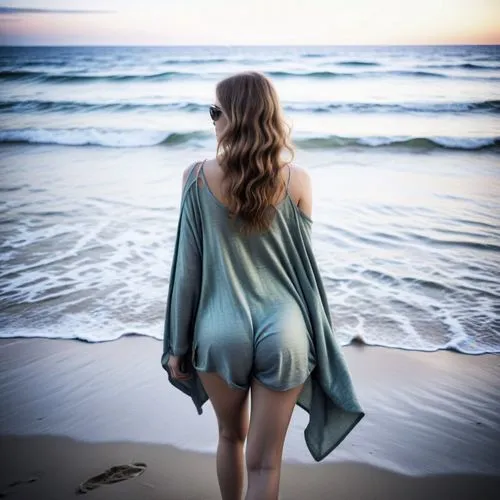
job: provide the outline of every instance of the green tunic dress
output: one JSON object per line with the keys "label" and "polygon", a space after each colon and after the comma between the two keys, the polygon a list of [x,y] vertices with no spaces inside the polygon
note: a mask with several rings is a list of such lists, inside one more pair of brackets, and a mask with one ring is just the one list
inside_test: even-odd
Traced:
{"label": "green tunic dress", "polygon": [[[335,337],[325,292],[311,245],[312,220],[299,209],[288,193],[278,205],[270,230],[262,235],[245,235],[237,231],[228,217],[228,210],[210,191],[202,168],[195,164],[191,166],[183,191],[167,300],[161,363],[173,385],[191,398],[199,413],[208,398],[196,371],[217,372],[232,388],[247,389],[253,377],[273,390],[285,390],[303,383],[304,387],[296,403],[309,413],[309,422],[304,432],[306,444],[314,459],[319,462],[338,445],[363,417],[364,413],[357,399],[343,355]],[[173,380],[167,364],[170,354],[184,356],[192,376],[189,380]]]}

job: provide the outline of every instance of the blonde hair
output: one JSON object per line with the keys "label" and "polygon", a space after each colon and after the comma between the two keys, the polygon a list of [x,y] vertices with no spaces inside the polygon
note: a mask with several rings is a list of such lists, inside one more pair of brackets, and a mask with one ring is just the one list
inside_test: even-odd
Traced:
{"label": "blonde hair", "polygon": [[217,148],[217,157],[224,173],[222,182],[225,189],[227,204],[232,218],[238,216],[242,223],[241,229],[243,233],[261,232],[270,228],[275,212],[274,204],[285,189],[281,169],[286,163],[281,157],[283,150],[289,150],[291,162],[294,156],[294,151],[289,139],[290,127],[285,123],[277,93],[270,80],[260,73],[251,71],[237,74],[220,81],[216,87],[216,95],[228,121],[227,125],[220,137]]}

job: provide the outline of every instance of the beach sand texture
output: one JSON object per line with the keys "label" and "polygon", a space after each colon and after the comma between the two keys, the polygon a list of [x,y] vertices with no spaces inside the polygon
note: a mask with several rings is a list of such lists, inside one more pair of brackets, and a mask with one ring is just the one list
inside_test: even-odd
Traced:
{"label": "beach sand texture", "polygon": [[[0,493],[7,499],[68,499],[77,496],[76,490],[82,482],[119,464],[146,463],[146,469],[139,476],[92,490],[85,495],[94,499],[219,499],[214,453],[199,453],[167,444],[173,442],[188,449],[199,432],[208,435],[212,447],[216,438],[215,419],[208,403],[201,418],[188,398],[171,387],[159,363],[161,343],[154,339],[134,336],[111,342],[92,344],[75,341],[40,339],[1,339],[0,344],[0,391],[2,403],[0,411],[1,456]],[[422,353],[373,347],[350,346],[344,348],[346,359],[367,414],[366,418],[324,462],[316,464],[305,455],[300,463],[286,458],[293,453],[286,442],[281,484],[281,499],[472,499],[497,499],[500,482],[500,374],[499,357],[495,355],[467,356],[451,352]],[[303,433],[304,412],[297,406],[289,433]]]}

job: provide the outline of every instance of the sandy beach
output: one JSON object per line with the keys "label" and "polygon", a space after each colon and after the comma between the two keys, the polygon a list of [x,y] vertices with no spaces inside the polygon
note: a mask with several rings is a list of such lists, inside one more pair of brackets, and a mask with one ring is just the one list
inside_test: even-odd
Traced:
{"label": "sandy beach", "polygon": [[[75,497],[79,484],[115,465],[142,462],[148,464],[143,474],[128,480],[101,486],[86,494],[90,499],[218,499],[219,495],[215,471],[216,426],[210,404],[204,406],[204,415],[198,416],[191,402],[171,386],[160,364],[161,342],[150,338],[131,336],[116,341],[94,344],[68,340],[30,339],[1,339],[0,344],[0,425],[1,453],[0,497],[11,499],[67,499]],[[343,349],[366,414],[365,419],[324,462],[317,464],[304,452],[302,433],[308,417],[299,407],[295,412],[285,446],[281,485],[281,499],[489,499],[497,498],[500,479],[500,357],[493,355],[470,356],[447,351],[429,353],[353,345]]]}

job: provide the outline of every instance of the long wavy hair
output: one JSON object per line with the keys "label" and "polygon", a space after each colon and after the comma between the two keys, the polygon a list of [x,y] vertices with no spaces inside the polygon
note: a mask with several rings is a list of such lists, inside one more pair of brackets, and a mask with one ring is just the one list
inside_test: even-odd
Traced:
{"label": "long wavy hair", "polygon": [[[262,232],[269,229],[275,214],[275,203],[280,200],[286,189],[281,172],[282,167],[294,158],[294,150],[290,140],[290,126],[285,122],[277,93],[270,80],[261,73],[250,71],[231,76],[219,82],[216,87],[216,95],[228,121],[227,126],[220,135],[217,150],[218,161],[223,171],[223,186],[231,218],[237,218],[241,221],[240,230],[244,233]],[[289,151],[290,158],[286,162],[282,155],[283,151]]]}

